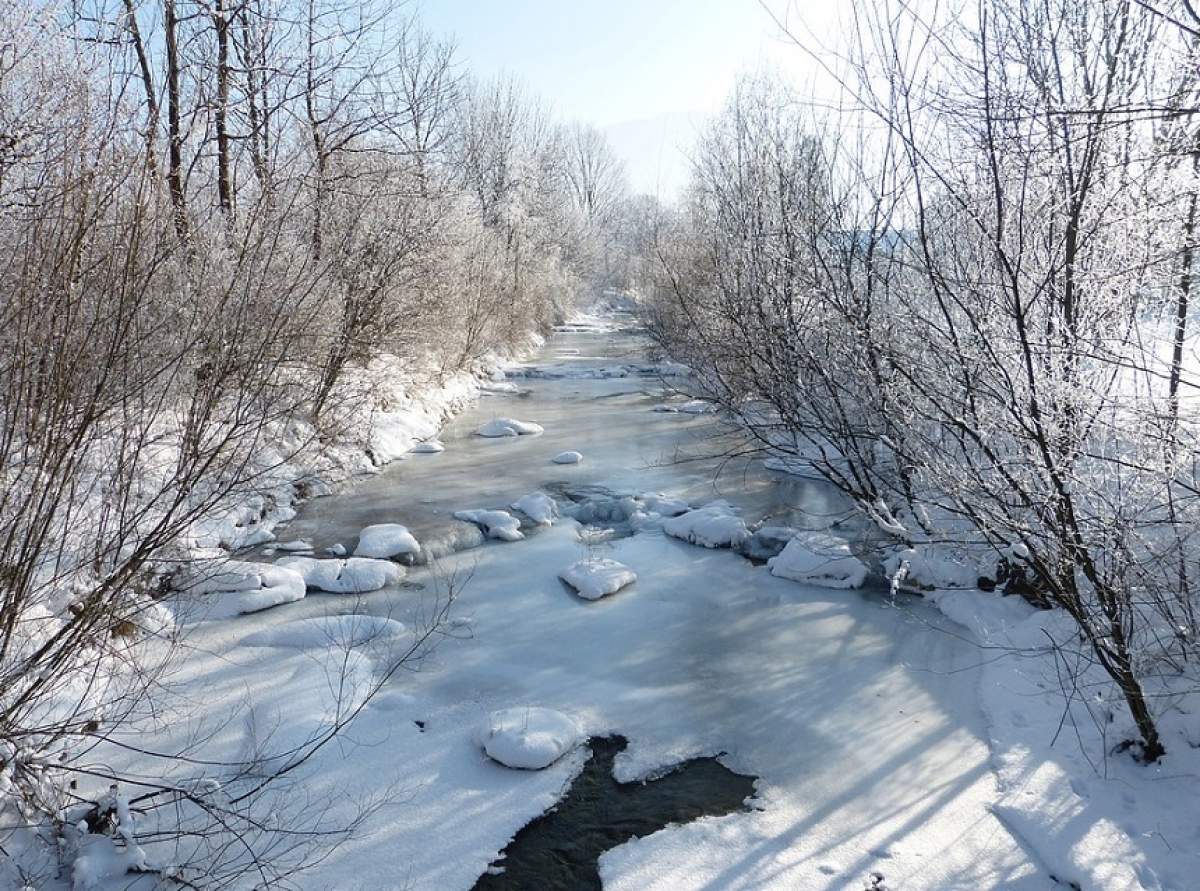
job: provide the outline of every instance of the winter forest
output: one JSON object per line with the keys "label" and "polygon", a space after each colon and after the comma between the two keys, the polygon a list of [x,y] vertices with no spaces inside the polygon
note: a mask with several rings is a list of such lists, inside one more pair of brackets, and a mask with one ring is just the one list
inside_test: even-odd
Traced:
{"label": "winter forest", "polygon": [[[789,0],[580,0],[575,9],[538,0],[0,0],[0,891],[235,889],[980,891],[1196,891],[1200,864],[1200,5],[1187,0],[842,0],[821,11]],[[666,91],[691,117],[648,150],[629,136]]]}

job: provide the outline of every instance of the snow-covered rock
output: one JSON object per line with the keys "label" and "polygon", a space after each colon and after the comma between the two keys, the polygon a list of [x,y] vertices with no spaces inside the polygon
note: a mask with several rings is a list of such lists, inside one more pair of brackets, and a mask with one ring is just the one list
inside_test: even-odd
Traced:
{"label": "snow-covered rock", "polygon": [[525,435],[541,434],[545,431],[540,425],[530,422],[525,422],[509,418],[496,418],[482,425],[476,431],[478,435],[489,438],[510,437]]}
{"label": "snow-covered rock", "polygon": [[435,439],[418,443],[412,447],[411,452],[418,454],[434,454],[444,452],[445,448],[444,444]]}
{"label": "snow-covered rock", "polygon": [[568,450],[559,453],[552,458],[552,462],[561,465],[571,465],[581,463],[583,459],[582,453],[572,450]]}
{"label": "snow-covered rock", "polygon": [[334,556],[341,557],[347,555],[347,549],[343,544],[338,543],[326,549],[326,552]]}
{"label": "snow-covered rock", "polygon": [[852,554],[846,541],[822,532],[802,532],[791,540],[780,554],[768,561],[769,570],[775,576],[825,587],[838,588],[856,588],[864,584],[868,571],[866,565]]}
{"label": "snow-covered rock", "polygon": [[575,563],[559,574],[560,578],[574,589],[581,598],[595,600],[614,593],[636,581],[637,577],[635,572],[620,562],[606,558],[589,558]]}
{"label": "snow-covered rock", "polygon": [[662,493],[644,493],[639,498],[647,512],[670,518],[687,512],[691,509],[687,501],[670,497]]}
{"label": "snow-covered rock", "polygon": [[258,611],[302,599],[306,592],[304,580],[299,574],[284,567],[234,560],[226,560],[216,564],[203,565],[184,579],[179,586],[181,591],[192,596],[214,595],[216,611],[212,617],[225,617]]}
{"label": "snow-covered rock", "polygon": [[679,515],[663,522],[663,529],[667,534],[694,544],[709,548],[736,547],[749,538],[750,534],[743,520],[735,515],[731,507],[726,504],[718,502]]}
{"label": "snow-covered rock", "polygon": [[398,556],[417,555],[420,550],[420,544],[404,525],[388,523],[368,526],[360,531],[358,544],[355,550],[355,556],[386,559]]}
{"label": "snow-covered rock", "polygon": [[407,630],[402,623],[389,618],[360,614],[345,614],[313,617],[282,623],[249,635],[241,641],[245,646],[305,649],[335,646],[348,648],[361,646],[384,638],[401,637]]}
{"label": "snow-covered rock", "polygon": [[257,612],[284,604],[304,599],[307,589],[303,577],[298,573],[285,567],[263,565],[259,572],[262,586],[255,590],[243,590],[232,592],[222,598],[222,605],[242,614]]}
{"label": "snow-covered rock", "polygon": [[522,497],[511,505],[511,509],[518,511],[528,517],[535,523],[542,526],[550,526],[559,515],[557,503],[549,496],[541,492],[533,492]]}
{"label": "snow-covered rock", "polygon": [[752,560],[766,561],[780,554],[788,544],[801,531],[793,527],[781,526],[765,526],[757,530],[744,542],[736,548],[739,553]]}
{"label": "snow-covered rock", "polygon": [[308,588],[332,593],[347,594],[368,593],[399,582],[405,575],[404,568],[388,560],[357,557],[346,559],[320,559],[305,557],[285,557],[277,561],[275,565],[292,569],[303,577]]}
{"label": "snow-covered rock", "polygon": [[473,523],[482,528],[488,537],[508,541],[516,541],[525,538],[520,531],[520,521],[508,512],[500,510],[472,509],[456,511],[453,516],[457,519]]}
{"label": "snow-covered rock", "polygon": [[480,725],[475,740],[493,760],[511,768],[537,770],[547,767],[576,746],[582,740],[582,732],[574,720],[563,712],[541,707],[517,707],[495,711]]}

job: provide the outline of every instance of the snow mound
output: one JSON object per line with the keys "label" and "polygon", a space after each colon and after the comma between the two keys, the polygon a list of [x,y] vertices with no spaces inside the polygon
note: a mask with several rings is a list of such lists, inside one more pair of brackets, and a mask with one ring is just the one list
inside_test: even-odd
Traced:
{"label": "snow mound", "polygon": [[376,616],[357,614],[331,615],[301,619],[280,624],[249,635],[242,641],[245,646],[305,649],[333,647],[357,647],[385,638],[402,636],[406,630],[403,624],[392,619]]}
{"label": "snow mound", "polygon": [[338,543],[326,549],[326,552],[334,556],[341,557],[345,556],[348,553],[346,548],[342,543]]}
{"label": "snow mound", "polygon": [[511,505],[512,509],[524,514],[537,524],[543,526],[550,526],[559,515],[557,503],[549,496],[541,492],[534,492],[524,496]]}
{"label": "snow mound", "polygon": [[396,524],[378,524],[366,527],[360,531],[358,544],[354,556],[385,559],[397,556],[416,555],[421,550],[417,540],[404,525]]}
{"label": "snow mound", "polygon": [[227,559],[216,566],[206,566],[185,578],[179,589],[188,595],[219,595],[219,600],[209,618],[220,618],[256,612],[303,599],[307,589],[301,575],[285,567]]}
{"label": "snow mound", "polygon": [[560,578],[574,589],[580,597],[590,600],[596,600],[613,593],[635,582],[637,578],[636,573],[628,567],[614,560],[606,558],[592,558],[576,562],[559,574]]}
{"label": "snow mound", "polygon": [[146,870],[146,856],[140,846],[118,847],[112,837],[96,834],[86,834],[78,841],[78,853],[72,865],[72,891],[95,891],[110,886],[112,882],[132,872],[140,872]]}
{"label": "snow mound", "polygon": [[950,555],[941,553],[933,546],[920,546],[915,549],[904,549],[888,557],[883,566],[889,578],[898,579],[900,584],[929,590],[946,589],[971,589],[977,585],[980,574],[976,569],[961,562]]}
{"label": "snow mound", "polygon": [[445,451],[445,446],[440,441],[435,439],[418,443],[412,447],[411,452],[418,454],[433,454],[440,453]]}
{"label": "snow mound", "polygon": [[525,435],[541,434],[545,431],[540,425],[530,422],[525,422],[509,418],[497,418],[482,425],[476,431],[478,435],[489,438],[510,437]]}
{"label": "snow mound", "polygon": [[277,561],[275,565],[294,570],[302,576],[308,588],[339,594],[354,594],[371,592],[396,583],[403,579],[405,572],[403,568],[387,560],[357,557],[346,559],[319,559],[307,557],[285,557]]}
{"label": "snow mound", "polygon": [[750,538],[736,548],[739,553],[751,560],[765,561],[779,555],[793,538],[801,532],[796,528],[784,526],[764,526],[755,531]]}
{"label": "snow mound", "polygon": [[581,730],[574,720],[561,712],[541,707],[516,707],[493,712],[479,728],[476,735],[476,741],[492,759],[510,768],[536,770],[545,768],[576,746],[582,739]]}
{"label": "snow mound", "polygon": [[846,542],[827,533],[815,532],[803,532],[792,539],[779,555],[769,560],[768,565],[772,574],[779,577],[831,588],[857,588],[863,584],[867,575],[867,567],[852,554]]}
{"label": "snow mound", "polygon": [[669,535],[706,548],[736,547],[749,538],[750,534],[743,520],[734,514],[732,508],[723,503],[715,503],[698,509],[689,511],[667,520],[663,524],[663,530]]}
{"label": "snow mound", "polygon": [[582,463],[583,458],[583,454],[577,451],[570,450],[559,453],[552,458],[552,462],[561,465],[570,465]]}
{"label": "snow mound", "polygon": [[673,517],[688,512],[691,508],[685,500],[672,498],[662,493],[644,493],[639,498],[648,513],[653,513],[665,517]]}
{"label": "snow mound", "polygon": [[494,538],[506,541],[516,541],[525,538],[519,529],[520,521],[508,512],[500,510],[474,509],[454,512],[454,518],[475,524],[483,529],[488,537]]}

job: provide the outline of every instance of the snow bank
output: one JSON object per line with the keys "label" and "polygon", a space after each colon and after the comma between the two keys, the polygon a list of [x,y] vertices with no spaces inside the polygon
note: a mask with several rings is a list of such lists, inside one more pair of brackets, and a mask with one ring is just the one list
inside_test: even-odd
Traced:
{"label": "snow bank", "polygon": [[543,526],[550,526],[559,515],[557,503],[549,496],[541,492],[534,492],[524,496],[511,505],[512,509],[524,514],[537,524]]}
{"label": "snow bank", "polygon": [[420,546],[417,540],[404,525],[397,524],[377,524],[366,527],[360,531],[358,544],[355,550],[355,556],[374,558],[389,558],[397,556],[415,555],[419,553]]}
{"label": "snow bank", "polygon": [[620,562],[606,558],[589,558],[575,563],[559,574],[559,578],[575,589],[577,594],[584,599],[595,600],[614,593],[636,581],[637,577],[635,572]]}
{"label": "snow bank", "polygon": [[371,592],[399,582],[405,575],[404,568],[388,560],[357,557],[346,559],[319,559],[307,557],[286,557],[276,561],[275,565],[285,567],[299,573],[303,578],[308,588],[339,594],[355,594]]}
{"label": "snow bank", "polygon": [[745,541],[750,534],[743,520],[735,515],[732,508],[722,501],[698,509],[689,511],[667,520],[663,524],[663,530],[669,535],[706,548],[734,547]]}
{"label": "snow bank", "polygon": [[241,642],[246,646],[303,649],[337,647],[351,648],[361,646],[377,640],[402,636],[407,631],[403,624],[390,618],[358,614],[347,614],[306,618],[279,624],[247,636]]}
{"label": "snow bank", "polygon": [[492,759],[510,768],[536,770],[545,768],[576,746],[582,739],[581,730],[574,720],[561,712],[541,707],[516,707],[493,712],[479,728],[476,734],[476,741]]}
{"label": "snow bank", "polygon": [[857,588],[864,584],[868,569],[858,558],[854,557],[845,541],[828,534],[819,532],[802,532],[791,540],[779,555],[769,560],[768,565],[772,574],[779,577],[830,588]]}
{"label": "snow bank", "polygon": [[[1008,828],[1025,840],[1063,884],[1100,889],[1181,889],[1195,887],[1195,828],[1200,819],[1200,804],[1194,792],[1200,775],[1199,722],[1179,695],[1173,707],[1160,710],[1159,723],[1168,753],[1157,765],[1136,764],[1130,754],[1113,751],[1120,741],[1137,735],[1116,687],[1089,658],[1080,658],[1077,626],[1062,610],[1038,610],[1019,597],[969,590],[940,590],[927,596],[947,617],[965,626],[991,655],[983,662],[979,691],[1002,797],[992,808]],[[1090,693],[1064,701],[1064,661],[1082,673],[1072,682]],[[1062,738],[1062,727],[1070,727],[1070,737]]]}
{"label": "snow bank", "polygon": [[475,524],[483,529],[488,537],[508,541],[516,541],[525,538],[519,529],[520,521],[505,510],[472,509],[454,512],[454,518]]}
{"label": "snow bank", "polygon": [[489,438],[512,437],[523,435],[534,435],[543,433],[544,429],[540,425],[530,422],[525,422],[509,418],[496,418],[482,425],[476,431],[478,435]]}
{"label": "snow bank", "polygon": [[569,450],[558,453],[552,458],[552,462],[561,465],[571,465],[581,463],[583,459],[583,454],[577,451]]}

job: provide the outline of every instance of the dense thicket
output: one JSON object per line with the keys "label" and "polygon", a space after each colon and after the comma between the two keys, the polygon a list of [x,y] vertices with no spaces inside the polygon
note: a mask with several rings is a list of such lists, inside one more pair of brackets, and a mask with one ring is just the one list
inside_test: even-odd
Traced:
{"label": "dense thicket", "polygon": [[696,368],[703,393],[729,410],[764,448],[796,459],[846,492],[873,525],[875,564],[893,574],[946,561],[977,576],[1067,611],[1079,629],[1073,665],[1100,666],[1127,707],[1143,758],[1156,760],[1164,749],[1154,720],[1165,678],[1189,677],[1196,657],[1198,595],[1195,344],[1192,313],[1197,181],[1195,24],[1188,9],[1112,0],[1084,4],[1041,0],[988,0],[919,14],[904,3],[858,10],[843,84],[850,113],[823,115],[768,79],[745,81],[701,142],[689,200],[658,238],[663,273],[654,300],[656,335],[671,353]]}
{"label": "dense thicket", "polygon": [[[7,3],[0,10],[0,355],[0,788],[6,828],[63,825],[75,800],[76,758],[141,706],[157,679],[140,641],[170,631],[156,600],[163,592],[159,560],[179,556],[181,535],[211,509],[251,495],[270,467],[337,440],[377,406],[358,372],[385,355],[396,373],[434,380],[515,348],[562,316],[577,295],[618,283],[625,273],[618,244],[625,190],[621,166],[596,131],[562,124],[513,81],[476,82],[456,61],[453,47],[389,4],[304,0],[101,0],[75,4]],[[231,804],[188,829],[196,838],[232,822],[245,849],[192,847],[197,873],[218,886],[286,841],[264,828],[240,824]],[[167,786],[156,805],[177,808],[190,793]]]}

